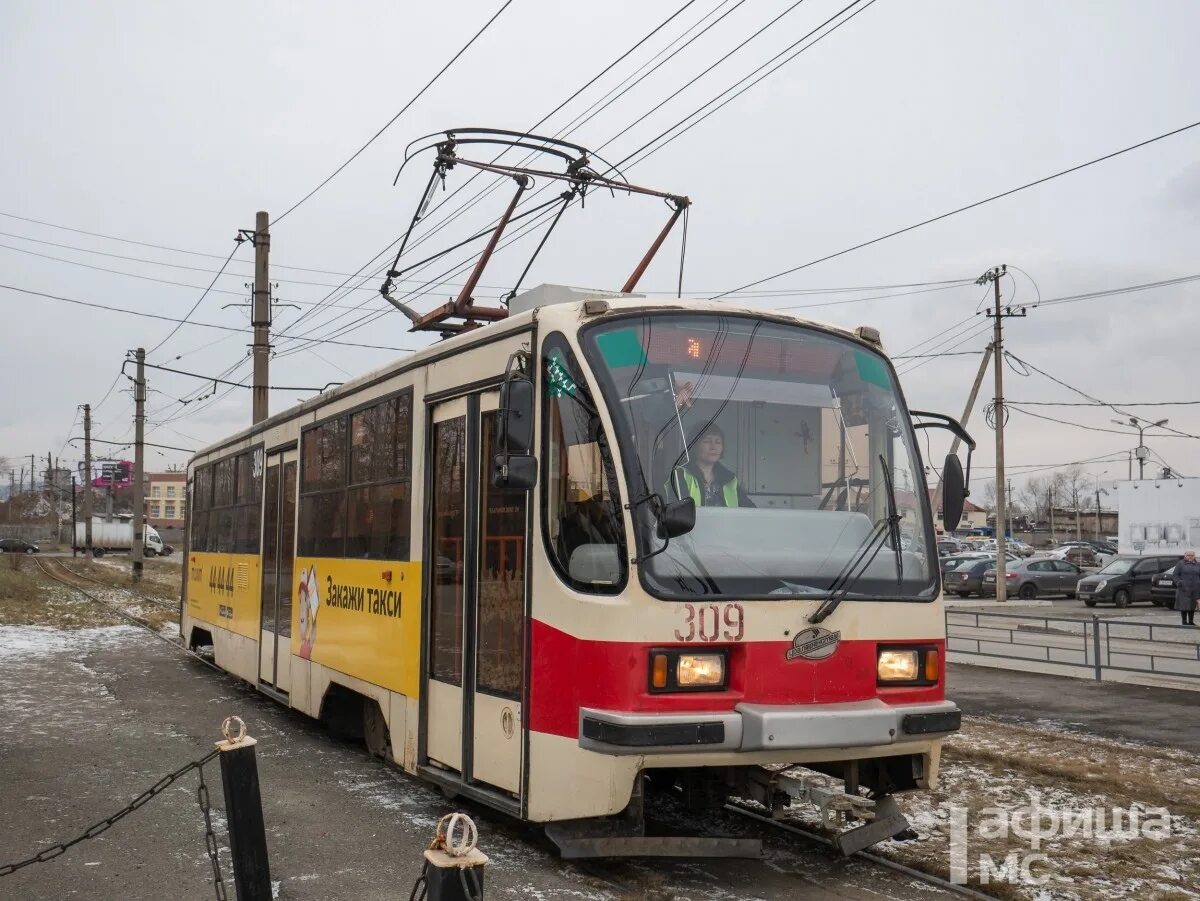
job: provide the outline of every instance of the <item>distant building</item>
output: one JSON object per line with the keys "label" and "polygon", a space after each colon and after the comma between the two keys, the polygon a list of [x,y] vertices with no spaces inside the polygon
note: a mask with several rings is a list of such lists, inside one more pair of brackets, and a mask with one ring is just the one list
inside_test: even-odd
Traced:
{"label": "distant building", "polygon": [[183,528],[186,517],[186,472],[146,473],[145,506],[145,514],[147,522],[156,528]]}
{"label": "distant building", "polygon": [[[967,531],[988,527],[988,515],[987,511],[973,503],[969,499],[964,501],[963,512],[957,528],[951,531]],[[940,533],[945,531],[943,520],[943,512],[940,505],[938,509],[934,511],[936,531]],[[929,489],[931,504],[935,495],[935,489]]]}

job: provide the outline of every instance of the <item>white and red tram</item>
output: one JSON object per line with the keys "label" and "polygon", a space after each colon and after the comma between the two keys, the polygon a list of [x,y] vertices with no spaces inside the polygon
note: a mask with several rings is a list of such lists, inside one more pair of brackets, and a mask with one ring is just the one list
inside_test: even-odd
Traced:
{"label": "white and red tram", "polygon": [[[901,829],[891,796],[934,784],[942,739],[959,727],[959,710],[945,698],[943,611],[926,469],[894,370],[872,329],[849,330],[722,303],[624,297],[545,286],[513,300],[507,319],[451,338],[275,416],[199,453],[190,464],[191,522],[182,635],[193,646],[212,644],[216,662],[287,704],[365,738],[369,748],[419,777],[549,828],[565,854],[665,853],[640,831],[645,786],[669,786],[697,805],[736,795],[775,805],[786,795],[830,799],[786,780],[779,764],[801,765],[846,781],[842,798],[872,798],[884,821],[855,846]],[[961,468],[950,458],[943,479],[947,528],[964,494]]]}

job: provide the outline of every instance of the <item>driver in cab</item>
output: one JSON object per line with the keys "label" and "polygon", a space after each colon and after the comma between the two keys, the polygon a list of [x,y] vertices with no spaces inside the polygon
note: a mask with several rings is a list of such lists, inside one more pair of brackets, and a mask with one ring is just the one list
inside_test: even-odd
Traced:
{"label": "driver in cab", "polygon": [[725,450],[724,433],[716,423],[706,423],[694,432],[688,442],[691,458],[686,464],[675,469],[673,484],[669,488],[667,496],[691,497],[698,507],[756,507],[740,484],[736,474],[720,462]]}

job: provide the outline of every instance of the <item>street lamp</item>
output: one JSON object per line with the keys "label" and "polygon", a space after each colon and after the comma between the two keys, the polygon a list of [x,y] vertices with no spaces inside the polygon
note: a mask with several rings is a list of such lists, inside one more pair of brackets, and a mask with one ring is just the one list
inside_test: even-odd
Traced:
{"label": "street lamp", "polygon": [[1111,420],[1115,424],[1122,426],[1131,425],[1138,430],[1139,436],[1138,447],[1134,450],[1139,462],[1139,479],[1144,479],[1144,468],[1145,462],[1149,455],[1149,451],[1144,442],[1144,431],[1150,428],[1164,426],[1169,420],[1165,418],[1159,421],[1151,423],[1146,423],[1136,417],[1130,416],[1127,421]]}

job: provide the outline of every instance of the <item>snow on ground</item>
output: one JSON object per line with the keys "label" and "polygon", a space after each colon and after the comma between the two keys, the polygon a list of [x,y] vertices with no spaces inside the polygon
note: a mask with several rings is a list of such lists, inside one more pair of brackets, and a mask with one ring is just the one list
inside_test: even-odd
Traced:
{"label": "snow on ground", "polygon": [[[965,810],[966,856],[970,884],[1005,897],[1025,899],[1200,899],[1200,781],[1194,757],[1178,749],[1153,747],[1040,726],[1018,726],[980,718],[966,718],[960,733],[945,741],[937,790],[900,795],[897,800],[919,838],[911,841],[888,841],[870,849],[899,862],[944,877],[949,877],[953,807]],[[980,886],[983,853],[998,867],[1008,859],[1029,865],[1029,874],[1040,882],[1024,881],[1018,871]],[[800,808],[791,816],[813,829],[820,823],[816,812]],[[1034,848],[1029,823],[1041,823],[1041,833]]]}
{"label": "snow on ground", "polygon": [[131,625],[119,625],[103,627],[66,630],[43,626],[20,626],[0,625],[0,662],[67,652],[74,653],[115,646],[128,639],[140,630]]}

